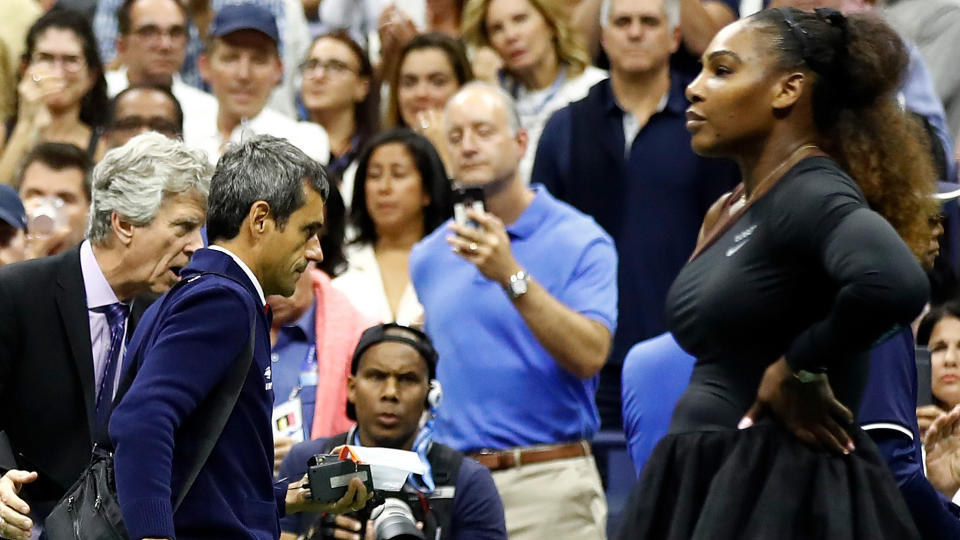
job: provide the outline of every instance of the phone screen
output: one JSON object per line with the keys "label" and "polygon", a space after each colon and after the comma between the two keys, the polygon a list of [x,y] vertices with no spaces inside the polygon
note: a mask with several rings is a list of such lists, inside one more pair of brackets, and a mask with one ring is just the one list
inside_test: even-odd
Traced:
{"label": "phone screen", "polygon": [[467,217],[467,210],[471,208],[478,212],[485,212],[485,201],[482,187],[459,187],[454,189],[453,196],[454,219],[457,224],[464,226],[480,227],[480,225]]}

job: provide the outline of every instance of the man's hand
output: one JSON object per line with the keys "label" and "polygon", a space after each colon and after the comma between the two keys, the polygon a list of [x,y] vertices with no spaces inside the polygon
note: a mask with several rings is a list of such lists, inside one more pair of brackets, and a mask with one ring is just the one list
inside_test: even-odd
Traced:
{"label": "man's hand", "polygon": [[31,533],[32,521],[27,515],[30,511],[29,505],[18,496],[24,484],[33,482],[37,479],[38,473],[12,469],[0,477],[0,538],[6,538],[12,540],[29,540]]}
{"label": "man's hand", "polygon": [[948,413],[939,416],[930,425],[923,440],[926,453],[926,471],[928,479],[937,490],[948,498],[952,498],[960,488],[960,404]]}
{"label": "man's hand", "polygon": [[374,540],[373,527],[370,526],[371,522],[367,522],[366,532],[362,538],[360,533],[363,524],[355,518],[343,515],[325,515],[322,520],[322,538],[333,538],[339,540]]}
{"label": "man's hand", "polygon": [[510,277],[522,269],[513,256],[507,231],[501,220],[492,214],[468,209],[467,216],[479,224],[480,228],[450,223],[449,228],[456,236],[447,236],[447,241],[452,247],[455,253],[475,265],[485,277],[505,287],[509,284]]}
{"label": "man's hand", "polygon": [[307,474],[299,482],[291,483],[288,487],[286,498],[286,512],[289,514],[301,512],[340,514],[358,511],[364,508],[369,500],[373,497],[374,493],[368,493],[362,481],[358,478],[351,478],[346,494],[339,500],[332,503],[325,503],[314,501],[310,498],[310,489]]}
{"label": "man's hand", "polygon": [[939,417],[947,413],[935,405],[927,405],[916,409],[918,425],[921,436],[923,438],[934,421]]}
{"label": "man's hand", "polygon": [[825,373],[810,382],[802,382],[795,377],[785,358],[781,358],[767,368],[759,386],[756,400],[738,426],[742,429],[751,426],[768,409],[796,436],[811,446],[845,454],[856,449],[845,427],[853,424],[853,414],[835,398]]}
{"label": "man's hand", "polygon": [[278,472],[283,459],[288,454],[295,443],[293,438],[281,435],[276,435],[274,438],[274,474]]}
{"label": "man's hand", "polygon": [[[335,539],[340,540],[376,540],[375,532],[372,519],[367,521],[364,534],[362,539],[359,533],[362,524],[359,520],[343,515],[326,516],[324,520],[324,539],[331,536]],[[422,531],[424,527],[423,522],[418,521],[416,525],[418,529]]]}

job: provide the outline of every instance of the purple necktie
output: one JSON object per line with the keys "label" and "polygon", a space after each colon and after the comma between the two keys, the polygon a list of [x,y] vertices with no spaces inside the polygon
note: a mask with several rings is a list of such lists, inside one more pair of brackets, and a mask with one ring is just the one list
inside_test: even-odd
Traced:
{"label": "purple necktie", "polygon": [[110,344],[107,363],[104,368],[104,372],[96,398],[96,429],[105,429],[111,409],[114,389],[114,381],[120,360],[120,355],[123,345],[124,327],[129,307],[121,302],[95,308],[92,311],[105,314],[110,330]]}

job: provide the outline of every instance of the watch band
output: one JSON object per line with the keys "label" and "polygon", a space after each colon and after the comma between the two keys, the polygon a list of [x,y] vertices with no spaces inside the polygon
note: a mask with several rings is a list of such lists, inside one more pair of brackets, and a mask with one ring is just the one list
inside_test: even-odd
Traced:
{"label": "watch band", "polygon": [[801,370],[794,372],[793,376],[802,383],[808,383],[813,382],[819,379],[824,373],[813,372],[801,369]]}

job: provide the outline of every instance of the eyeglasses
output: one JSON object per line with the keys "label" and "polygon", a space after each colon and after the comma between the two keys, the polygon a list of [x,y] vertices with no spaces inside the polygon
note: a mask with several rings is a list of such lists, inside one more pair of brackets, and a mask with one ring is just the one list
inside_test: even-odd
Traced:
{"label": "eyeglasses", "polygon": [[355,73],[358,71],[346,63],[335,59],[325,60],[313,59],[309,59],[298,66],[302,74],[306,74],[314,72],[321,68],[327,73],[339,76],[349,73]]}
{"label": "eyeglasses", "polygon": [[165,118],[155,117],[148,118],[137,116],[130,116],[116,119],[112,124],[112,131],[132,131],[146,129],[160,133],[169,137],[179,136],[181,133],[179,126],[173,121]]}
{"label": "eyeglasses", "polygon": [[146,41],[153,41],[157,40],[162,36],[167,36],[172,41],[179,41],[186,40],[188,34],[186,26],[175,25],[164,29],[156,25],[145,25],[134,30],[133,33],[138,37]]}
{"label": "eyeglasses", "polygon": [[52,67],[59,63],[64,71],[71,73],[77,73],[86,66],[86,61],[82,56],[72,55],[57,55],[41,52],[35,52],[31,58],[31,64],[37,66]]}

